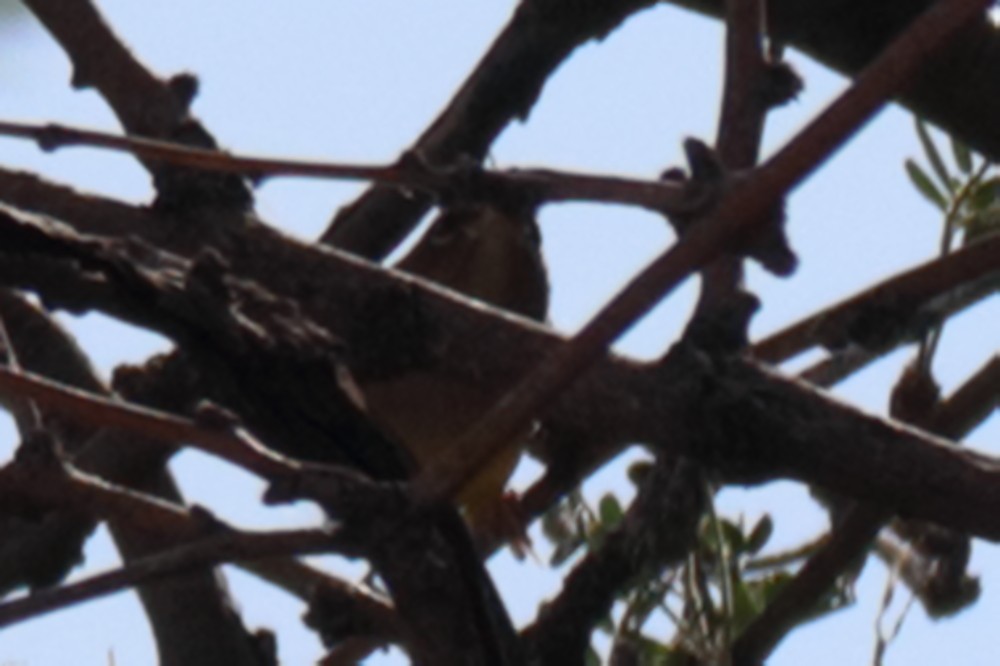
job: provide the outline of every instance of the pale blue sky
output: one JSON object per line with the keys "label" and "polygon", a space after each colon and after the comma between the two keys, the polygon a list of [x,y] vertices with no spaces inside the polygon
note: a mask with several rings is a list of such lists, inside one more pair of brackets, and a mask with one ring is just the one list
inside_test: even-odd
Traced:
{"label": "pale blue sky", "polygon": [[[225,147],[237,152],[340,161],[378,162],[393,159],[435,115],[505,21],[515,3],[496,0],[352,0],[283,2],[105,1],[97,3],[139,57],[159,74],[194,71],[203,83],[194,110]],[[508,129],[491,156],[497,166],[541,166],[650,177],[678,161],[684,136],[713,139],[720,86],[721,26],[667,6],[640,15],[604,42],[581,49],[550,82],[527,124]],[[920,155],[909,115],[890,108],[790,199],[788,228],[802,265],[791,280],[778,280],[751,268],[750,281],[765,303],[754,324],[755,335],[770,332],[899,269],[932,257],[940,228],[935,211],[912,192],[901,167],[904,157]],[[663,222],[648,214],[611,206],[566,205],[544,209],[540,220],[553,283],[553,322],[561,330],[573,330],[636,269],[672,240]],[[0,637],[0,662],[47,666],[106,663],[110,651],[119,665],[154,663],[148,633],[137,602],[125,594],[5,630]],[[31,20],[0,31],[0,118],[59,122],[117,131],[113,118],[93,92],[71,92],[66,57]],[[977,543],[973,568],[984,575],[984,599],[956,621],[929,624],[917,609],[888,657],[887,664],[954,662],[986,665],[996,642],[987,626],[1000,612],[997,548]],[[886,571],[876,564],[865,569],[857,607],[796,633],[769,663],[776,665],[870,663],[873,622]],[[39,170],[54,179],[141,203],[150,193],[147,175],[128,158],[80,148],[44,155],[28,144],[0,139],[0,164]],[[189,494],[238,524],[263,525],[312,520],[316,514],[308,509],[257,509],[259,483],[187,453],[174,466]],[[266,219],[303,239],[318,235],[334,210],[359,190],[358,184],[279,179],[259,191],[259,210]],[[277,628],[285,664],[308,663],[322,653],[314,638],[298,626],[302,605],[238,574],[231,579],[249,624]],[[936,369],[947,391],[996,351],[1000,303],[995,300],[949,325]],[[728,516],[774,511],[779,523],[776,548],[822,530],[824,522],[801,488],[785,482],[763,492],[727,491],[720,502]],[[790,58],[807,80],[802,99],[772,115],[765,151],[774,150],[846,84],[793,52]],[[103,372],[122,360],[141,360],[163,342],[92,317],[72,323]],[[558,579],[530,561],[520,564],[503,554],[490,564],[518,622],[529,621],[540,598],[557,590]],[[623,353],[650,358],[668,345],[685,319],[694,292],[693,283],[681,290],[618,344]],[[899,352],[838,388],[838,394],[883,414],[888,387],[908,354]],[[114,555],[103,536],[89,546],[88,572],[108,566]],[[995,418],[970,440],[995,453],[1000,436],[1000,419]],[[595,478],[589,489],[624,488],[619,465]],[[0,453],[6,455],[15,439],[5,430]],[[522,484],[531,477],[529,465],[517,478]]]}

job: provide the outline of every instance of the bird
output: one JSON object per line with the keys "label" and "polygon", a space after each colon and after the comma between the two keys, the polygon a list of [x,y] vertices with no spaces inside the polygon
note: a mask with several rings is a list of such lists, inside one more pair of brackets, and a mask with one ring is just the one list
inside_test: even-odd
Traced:
{"label": "bird", "polygon": [[[540,234],[532,206],[505,207],[491,202],[463,202],[444,207],[421,239],[393,268],[420,277],[496,307],[542,322],[546,318],[549,300],[549,284],[541,250]],[[502,394],[505,387],[484,386],[425,368],[364,383],[361,387],[369,415],[377,425],[401,442],[421,469],[444,455],[463,455],[449,446],[474,425]],[[523,521],[518,521],[511,512],[503,490],[520,457],[523,446],[510,446],[461,487],[455,499],[474,535],[507,538],[518,552],[517,542],[524,537]],[[531,433],[524,433],[522,439],[527,441]]]}

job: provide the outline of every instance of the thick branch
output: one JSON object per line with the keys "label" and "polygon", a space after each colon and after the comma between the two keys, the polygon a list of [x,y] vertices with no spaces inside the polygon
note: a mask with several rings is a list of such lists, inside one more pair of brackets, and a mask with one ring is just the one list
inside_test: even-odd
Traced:
{"label": "thick branch", "polygon": [[720,256],[725,249],[735,247],[746,252],[773,223],[773,212],[785,195],[821,164],[886,102],[887,97],[918,72],[921,63],[936,49],[947,43],[957,30],[986,8],[988,0],[943,0],[918,18],[880,57],[867,68],[859,80],[765,164],[724,194],[721,203],[673,246],[643,270],[592,319],[558,355],[550,356],[509,390],[480,421],[455,442],[456,449],[473,451],[466,459],[449,458],[424,469],[415,483],[418,498],[452,496],[458,480],[468,478],[514,442],[533,416],[548,405],[610,347],[613,341],[693,272]]}
{"label": "thick branch", "polygon": [[[718,367],[690,362],[699,356],[679,350],[675,361],[641,367],[608,357],[594,367],[556,403],[549,415],[555,424],[588,426],[618,442],[661,442],[735,478],[750,482],[779,477],[792,478],[892,508],[903,514],[949,524],[991,539],[1000,538],[998,465],[992,458],[952,447],[947,442],[864,415],[797,381],[784,379],[738,360]],[[349,347],[353,339],[397,356],[359,362],[371,373],[385,362],[431,362],[440,355],[453,358],[448,371],[471,372],[480,382],[501,381],[532,367],[542,354],[554,352],[565,344],[556,336],[527,321],[495,313],[420,282],[335,253],[303,249],[294,252],[300,271],[296,279],[305,280],[321,265],[320,278],[306,289],[327,306],[322,320],[344,331]],[[397,332],[409,337],[416,329],[427,333],[407,346],[380,345]],[[103,307],[102,299],[114,299],[114,272],[104,294],[91,292],[91,307]],[[715,434],[691,450],[686,450],[687,432]],[[363,315],[376,305],[395,326],[388,332],[379,320]],[[0,224],[8,251],[24,253],[7,233],[8,224]],[[289,258],[271,254],[270,273],[277,273]],[[55,293],[61,283],[43,279],[44,292]],[[165,299],[160,295],[150,297],[149,309]],[[571,469],[579,450],[564,457]],[[572,443],[583,446],[594,441],[593,435]],[[406,330],[416,315],[420,328]],[[41,271],[45,262],[32,262]]]}

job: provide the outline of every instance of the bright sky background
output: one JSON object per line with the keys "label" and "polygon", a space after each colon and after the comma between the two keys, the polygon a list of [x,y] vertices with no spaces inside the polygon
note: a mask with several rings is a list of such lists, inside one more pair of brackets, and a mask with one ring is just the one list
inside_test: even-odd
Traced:
{"label": "bright sky background", "polygon": [[[429,124],[512,12],[513,0],[352,0],[282,3],[254,0],[219,2],[102,0],[98,6],[143,62],[164,76],[185,70],[199,74],[202,86],[193,110],[223,145],[236,152],[332,161],[389,162]],[[550,82],[527,124],[513,126],[500,138],[491,157],[497,166],[540,166],[649,177],[681,161],[680,143],[686,135],[713,140],[721,81],[722,30],[719,24],[666,6],[641,14],[604,42],[580,49]],[[902,160],[921,153],[908,114],[890,108],[789,200],[789,231],[802,265],[792,280],[777,280],[752,267],[749,282],[765,302],[752,330],[764,335],[894,272],[934,256],[940,227],[936,212],[914,193],[903,172]],[[618,286],[673,239],[662,220],[646,213],[610,206],[566,205],[544,209],[540,219],[553,285],[553,323],[567,332],[581,324]],[[108,664],[151,664],[155,659],[144,617],[132,595],[122,594],[5,630],[0,635],[0,664]],[[0,119],[61,122],[117,131],[114,119],[94,92],[71,92],[68,60],[32,18],[0,26]],[[956,619],[932,624],[916,608],[885,663],[995,663],[993,623],[1000,613],[999,549],[977,542],[972,569],[983,574],[984,594],[979,604]],[[794,633],[769,663],[777,666],[870,663],[877,608],[886,576],[885,567],[872,563],[861,578],[856,607]],[[30,144],[0,139],[0,164],[40,171],[56,181],[142,203],[151,195],[146,173],[129,158],[78,148],[45,155]],[[260,509],[260,483],[193,454],[184,454],[173,464],[188,495],[240,525],[264,526],[316,520],[312,509]],[[274,225],[303,238],[316,237],[337,207],[351,199],[359,185],[279,179],[258,191],[259,212]],[[236,572],[230,578],[249,625],[276,628],[284,664],[309,664],[322,653],[317,640],[298,626],[302,605]],[[820,532],[826,522],[800,487],[782,482],[762,492],[726,491],[720,500],[724,514],[752,519],[771,510],[779,525],[772,547],[778,550]],[[995,299],[949,324],[935,369],[946,393],[996,351],[1000,303]],[[770,153],[845,86],[845,82],[793,52],[790,58],[807,82],[800,100],[772,115],[765,143]],[[165,343],[94,316],[71,323],[103,373],[122,361],[140,361]],[[504,553],[490,565],[517,623],[531,620],[539,599],[558,590],[558,579],[534,562],[517,563]],[[618,344],[623,353],[650,359],[665,350],[685,320],[695,291],[689,283]],[[888,388],[909,353],[900,351],[837,388],[838,395],[883,414]],[[116,558],[103,531],[88,547],[87,572],[109,567]],[[619,464],[599,475],[587,490],[627,489]],[[997,453],[1000,419],[994,418],[969,441]],[[17,438],[7,427],[0,438],[0,456],[7,457]],[[535,471],[527,464],[516,480],[525,485]],[[397,657],[369,663],[400,663]]]}

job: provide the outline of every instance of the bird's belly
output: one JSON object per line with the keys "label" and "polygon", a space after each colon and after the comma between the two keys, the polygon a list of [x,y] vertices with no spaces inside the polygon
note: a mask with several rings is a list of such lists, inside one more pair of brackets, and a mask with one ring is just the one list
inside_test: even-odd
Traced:
{"label": "bird's belly", "polygon": [[[412,373],[403,378],[368,383],[363,388],[367,408],[374,422],[404,445],[420,467],[425,467],[444,456],[469,455],[469,450],[454,450],[453,445],[460,436],[480,419],[494,402],[494,397],[464,383],[451,381],[426,373]],[[518,461],[522,446],[509,447],[463,484],[455,501],[472,515],[499,500],[507,481]]]}

